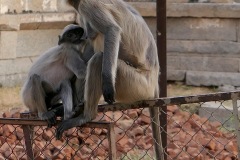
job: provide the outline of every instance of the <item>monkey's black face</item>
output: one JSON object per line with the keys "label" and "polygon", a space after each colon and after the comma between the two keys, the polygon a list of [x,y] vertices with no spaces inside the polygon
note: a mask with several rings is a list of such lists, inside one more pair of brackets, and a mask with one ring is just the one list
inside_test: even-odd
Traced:
{"label": "monkey's black face", "polygon": [[79,27],[77,28],[71,29],[65,32],[62,36],[63,37],[59,36],[59,40],[58,45],[62,45],[60,44],[64,43],[77,44],[81,43],[83,39],[82,38],[82,37],[84,33],[84,32],[83,28]]}

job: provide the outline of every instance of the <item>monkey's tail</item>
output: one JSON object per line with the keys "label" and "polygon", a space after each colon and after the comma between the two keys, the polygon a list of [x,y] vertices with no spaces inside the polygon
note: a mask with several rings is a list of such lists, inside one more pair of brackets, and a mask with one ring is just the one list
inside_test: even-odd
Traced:
{"label": "monkey's tail", "polygon": [[45,101],[45,92],[42,86],[42,81],[39,75],[34,74],[34,75],[31,76],[29,80],[30,93],[32,98],[32,106],[33,108],[37,108],[38,115],[41,119],[42,117],[42,113],[47,112],[47,107]]}

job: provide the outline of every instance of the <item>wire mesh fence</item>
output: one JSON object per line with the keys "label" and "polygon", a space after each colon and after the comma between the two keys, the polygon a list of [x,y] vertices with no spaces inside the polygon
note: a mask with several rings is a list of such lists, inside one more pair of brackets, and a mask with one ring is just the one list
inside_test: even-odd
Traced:
{"label": "wire mesh fence", "polygon": [[160,159],[155,157],[154,146],[155,140],[152,135],[152,130],[151,123],[153,120],[149,113],[148,108],[153,107],[159,107],[161,110],[161,106],[168,105],[167,112],[160,112],[167,115],[167,131],[163,130],[164,124],[161,127],[161,134],[167,134],[167,146],[163,146],[165,150],[165,154],[168,160],[174,159],[181,160],[192,159],[203,160],[208,159],[231,160],[238,159],[239,149],[239,122],[237,101],[240,96],[240,92],[233,92],[229,93],[221,93],[197,96],[162,98],[155,100],[144,101],[129,105],[117,104],[99,106],[99,113],[95,121],[81,127],[74,128],[64,132],[64,137],[60,140],[55,140],[55,127],[49,128],[46,127],[46,122],[30,119],[0,119],[0,159],[95,159],[118,159],[127,160],[144,159],[142,160]]}

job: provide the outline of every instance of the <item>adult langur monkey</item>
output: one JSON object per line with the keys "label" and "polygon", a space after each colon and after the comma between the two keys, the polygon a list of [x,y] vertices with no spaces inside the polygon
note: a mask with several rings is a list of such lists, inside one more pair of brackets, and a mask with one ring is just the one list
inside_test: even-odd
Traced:
{"label": "adult langur monkey", "polygon": [[[81,125],[94,119],[97,114],[97,104],[102,94],[105,101],[110,104],[116,101],[123,103],[131,103],[136,101],[157,98],[159,95],[158,81],[159,71],[159,65],[156,45],[153,36],[144,20],[138,12],[122,0],[68,0],[68,3],[75,8],[80,15],[80,24],[87,33],[88,37],[91,41],[94,48],[95,53],[88,63],[85,87],[84,100],[84,113],[75,118],[66,120],[58,125],[56,136],[59,140],[64,130]],[[157,148],[160,148],[161,144],[157,144],[160,140],[159,121],[159,113],[158,108],[152,108],[150,111],[153,122],[153,133],[156,141],[156,154],[160,155],[160,152]]]}
{"label": "adult langur monkey", "polygon": [[[90,52],[91,48],[90,49],[86,47],[86,40],[83,35],[84,35],[84,30],[80,26],[71,24],[65,27],[62,34],[59,38],[58,46],[53,47],[40,56],[30,69],[27,80],[24,85],[22,89],[22,97],[24,104],[28,107],[31,112],[37,112],[39,117],[43,120],[47,120],[52,126],[56,121],[56,115],[62,114],[62,109],[64,109],[64,118],[65,120],[72,117],[74,114],[74,110],[73,105],[76,103],[77,99],[82,99],[81,93],[84,89],[81,85],[85,81],[86,69],[87,64],[86,63],[91,57],[94,54]],[[52,106],[48,106],[55,103],[53,99],[57,99],[57,97],[61,98],[63,105],[61,110],[54,108],[49,111],[47,110]],[[83,48],[86,48],[88,54],[84,56],[82,52]],[[75,76],[78,78],[71,83]]]}

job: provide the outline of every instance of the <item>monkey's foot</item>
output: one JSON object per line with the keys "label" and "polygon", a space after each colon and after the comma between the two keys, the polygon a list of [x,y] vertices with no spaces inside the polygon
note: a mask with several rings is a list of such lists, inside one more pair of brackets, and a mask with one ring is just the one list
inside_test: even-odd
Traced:
{"label": "monkey's foot", "polygon": [[56,120],[56,114],[54,110],[53,110],[46,112],[42,114],[42,120],[46,120],[48,123],[48,127],[50,128],[54,125],[55,125],[57,121]]}
{"label": "monkey's foot", "polygon": [[88,118],[87,118],[82,114],[78,116],[78,117],[62,121],[58,126],[57,130],[56,131],[56,138],[57,140],[61,139],[62,135],[65,130],[70,129],[74,127],[80,126],[92,120]]}

